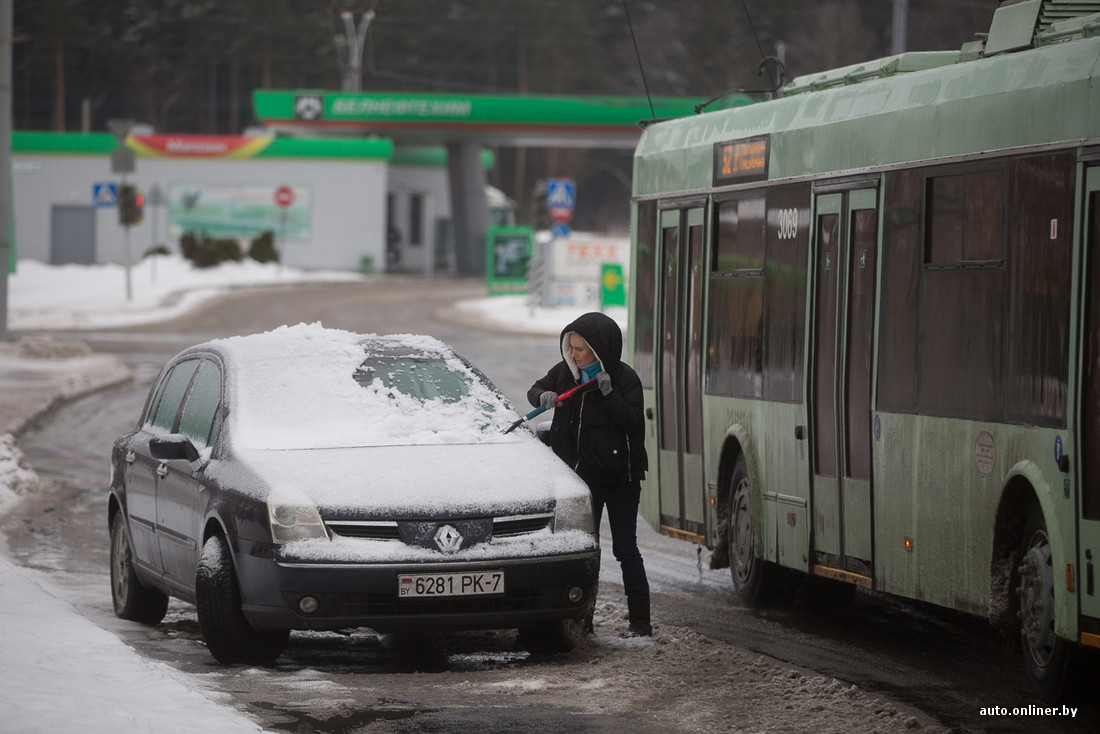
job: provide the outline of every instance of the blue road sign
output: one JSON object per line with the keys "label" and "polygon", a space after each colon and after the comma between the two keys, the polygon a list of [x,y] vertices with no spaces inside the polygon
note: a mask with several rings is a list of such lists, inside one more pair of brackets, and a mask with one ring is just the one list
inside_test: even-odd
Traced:
{"label": "blue road sign", "polygon": [[569,179],[551,179],[547,181],[547,207],[560,207],[573,209],[575,204],[575,182]]}
{"label": "blue road sign", "polygon": [[549,179],[547,185],[546,206],[551,219],[555,224],[569,224],[573,215],[575,200],[575,182],[568,179]]}
{"label": "blue road sign", "polygon": [[113,182],[95,182],[93,186],[92,198],[94,208],[110,208],[117,207],[118,203],[118,197],[117,184]]}
{"label": "blue road sign", "polygon": [[551,233],[553,237],[560,238],[567,238],[571,235],[571,230],[568,224],[560,223],[554,223],[551,228]]}

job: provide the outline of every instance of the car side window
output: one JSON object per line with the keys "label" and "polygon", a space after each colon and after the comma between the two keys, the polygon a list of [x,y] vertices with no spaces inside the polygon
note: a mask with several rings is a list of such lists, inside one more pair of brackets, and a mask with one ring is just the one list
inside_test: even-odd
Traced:
{"label": "car side window", "polygon": [[172,370],[162,384],[159,395],[154,401],[154,405],[150,418],[147,423],[169,432],[173,431],[175,418],[182,400],[199,364],[200,360],[196,358],[179,363]]}
{"label": "car side window", "polygon": [[209,359],[203,361],[198,373],[195,377],[180,416],[178,432],[187,436],[200,448],[211,444],[216,436],[215,429],[218,422],[219,407],[221,399],[221,370],[216,363]]}

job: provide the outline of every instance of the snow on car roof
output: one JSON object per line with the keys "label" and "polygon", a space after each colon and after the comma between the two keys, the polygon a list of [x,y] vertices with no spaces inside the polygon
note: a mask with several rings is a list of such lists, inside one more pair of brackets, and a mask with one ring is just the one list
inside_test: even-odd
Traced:
{"label": "snow on car roof", "polygon": [[[416,444],[510,442],[524,438],[502,432],[519,416],[444,343],[427,335],[366,335],[329,328],[316,323],[280,327],[266,333],[222,339],[211,343],[226,357],[227,422],[234,444],[242,447],[284,449]],[[406,356],[441,359],[449,369],[466,377],[470,385],[469,393],[455,401],[421,400],[384,387],[379,380],[365,386],[356,381],[355,372],[369,354],[395,355],[395,350]]]}

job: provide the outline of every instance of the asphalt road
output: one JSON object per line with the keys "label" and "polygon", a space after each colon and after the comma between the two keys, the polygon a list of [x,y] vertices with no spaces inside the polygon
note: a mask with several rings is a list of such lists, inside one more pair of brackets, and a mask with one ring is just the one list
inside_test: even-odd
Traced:
{"label": "asphalt road", "polygon": [[[212,337],[266,330],[286,323],[313,322],[360,332],[430,333],[452,344],[480,366],[518,406],[527,388],[556,359],[556,338],[493,333],[452,322],[442,316],[451,302],[482,293],[478,282],[406,280],[381,283],[293,287],[235,292],[180,318],[157,325],[73,334],[100,352],[113,353],[134,370],[135,382],[94,395],[68,406],[21,439],[22,448],[51,491],[23,503],[0,525],[18,562],[54,573],[84,612],[146,655],[187,671],[214,675],[217,687],[270,728],[292,731],[357,731],[416,715],[439,718],[439,731],[505,725],[516,731],[619,731],[624,721],[575,712],[566,700],[554,707],[515,700],[504,718],[479,720],[467,709],[445,714],[456,693],[435,685],[412,710],[405,699],[389,704],[377,692],[378,676],[427,671],[454,675],[455,683],[471,671],[524,669],[545,663],[527,658],[507,633],[478,633],[425,642],[354,632],[343,635],[296,635],[275,676],[253,678],[216,669],[202,645],[192,607],[173,601],[164,624],[146,629],[113,618],[108,588],[104,490],[110,442],[133,424],[160,365],[183,347]],[[985,706],[1021,706],[1035,701],[1021,672],[1022,661],[982,620],[881,595],[860,592],[851,605],[838,609],[821,607],[805,596],[794,604],[753,611],[737,605],[726,572],[708,570],[706,550],[654,534],[643,526],[640,538],[653,592],[654,618],[808,670],[830,676],[913,707],[955,731],[1024,732],[1040,731],[1089,732],[1100,730],[1100,707],[1085,708],[1076,719],[987,719],[977,714]],[[356,688],[375,705],[354,712],[338,699],[326,708],[304,706],[292,685],[305,671],[321,676],[317,695],[323,698],[324,683]],[[606,552],[600,598],[622,599],[617,568]],[[650,730],[639,720],[631,725],[638,733]]]}

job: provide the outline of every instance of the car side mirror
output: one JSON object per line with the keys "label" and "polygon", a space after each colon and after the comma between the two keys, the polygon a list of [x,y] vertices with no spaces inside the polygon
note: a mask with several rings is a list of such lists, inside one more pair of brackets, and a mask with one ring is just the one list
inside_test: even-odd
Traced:
{"label": "car side mirror", "polygon": [[159,460],[186,460],[194,464],[200,457],[199,452],[191,440],[184,436],[175,435],[167,438],[154,438],[149,441],[150,452],[153,457]]}

